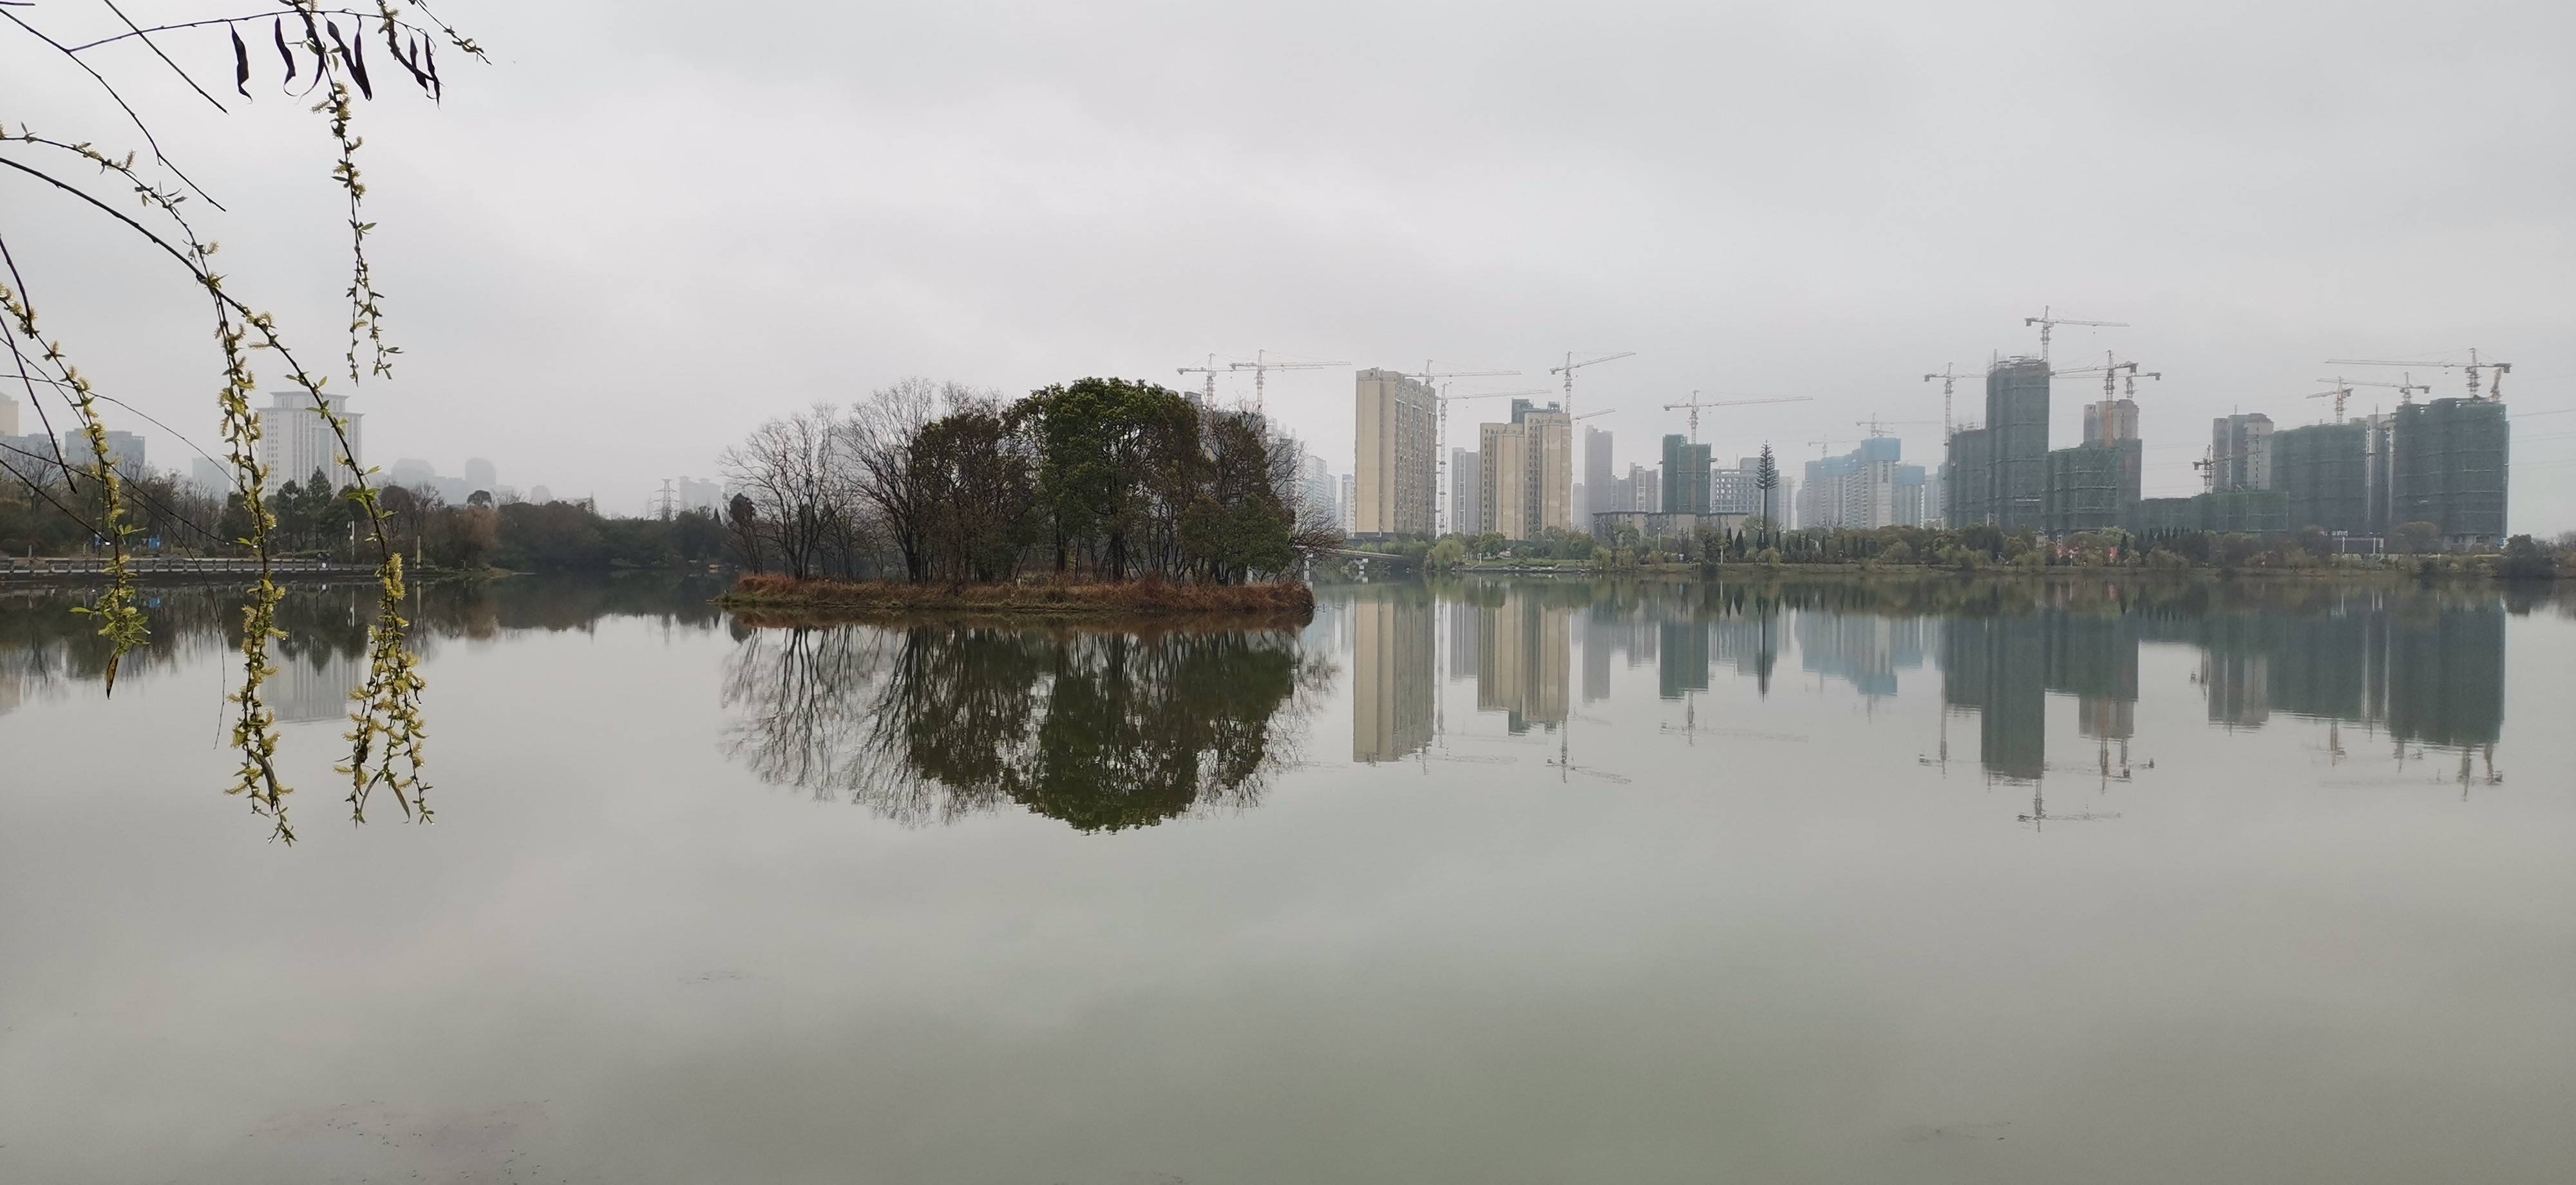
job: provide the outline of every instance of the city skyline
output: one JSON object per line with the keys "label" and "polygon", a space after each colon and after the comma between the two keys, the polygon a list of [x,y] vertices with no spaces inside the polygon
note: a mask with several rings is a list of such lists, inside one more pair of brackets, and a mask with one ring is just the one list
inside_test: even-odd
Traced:
{"label": "city skyline", "polygon": [[[2325,22],[2286,8],[2233,13],[2227,38],[2184,35],[2144,11],[2091,11],[2035,22],[2008,4],[1606,11],[1576,23],[1540,6],[1499,6],[1472,23],[1389,5],[1356,50],[1315,19],[1220,9],[1059,24],[999,10],[811,13],[811,35],[761,45],[655,18],[661,7],[572,3],[477,11],[475,33],[507,58],[549,67],[480,69],[440,105],[378,104],[368,199],[390,337],[406,349],[392,379],[332,384],[368,408],[370,433],[417,456],[480,456],[639,513],[669,474],[711,472],[716,454],[765,419],[921,374],[1015,394],[1093,374],[1197,387],[1172,371],[1206,358],[1421,359],[1544,375],[1567,349],[1637,352],[1582,379],[1579,411],[1615,408],[1618,432],[1640,446],[1681,424],[1658,409],[1695,388],[1740,397],[1812,393],[1812,406],[1743,409],[1700,436],[1721,458],[1840,434],[1858,418],[1935,419],[1941,396],[1917,375],[2037,347],[2020,320],[2047,308],[2135,328],[2058,330],[2060,356],[2113,347],[2167,376],[2137,398],[2149,443],[2147,495],[2198,493],[2199,424],[2240,409],[2306,424],[2322,358],[2462,357],[2472,345],[2514,362],[2517,412],[2576,407],[2566,153],[2567,107],[2543,103],[2576,15],[2542,4],[2482,7],[2474,38],[2436,11],[2356,6]],[[42,293],[75,345],[114,324],[140,344],[84,359],[101,388],[218,452],[198,299],[140,284],[123,258]],[[340,286],[305,282],[331,238],[299,208],[220,218],[231,281],[314,353],[335,354]],[[218,199],[310,165],[310,128],[266,118],[226,122],[227,151],[187,162]],[[1354,452],[1346,370],[1269,374],[1267,409],[1337,468]],[[2517,455],[2514,530],[2576,529],[2576,437]],[[800,155],[820,128],[860,130],[802,186],[740,188],[726,173]],[[533,109],[623,187],[613,206],[523,133]],[[22,226],[46,254],[103,240],[87,219],[43,205]],[[659,78],[596,67],[603,22],[624,49],[675,65]],[[2334,101],[2254,63],[2335,61]],[[33,94],[21,119],[74,127],[76,95]],[[2381,143],[2440,143],[2440,153],[2360,175]],[[1937,427],[1905,430],[1909,455],[1938,453]],[[2124,70],[2093,65],[2106,43],[2138,47]],[[1220,401],[1249,401],[1248,374],[1218,376]]]}

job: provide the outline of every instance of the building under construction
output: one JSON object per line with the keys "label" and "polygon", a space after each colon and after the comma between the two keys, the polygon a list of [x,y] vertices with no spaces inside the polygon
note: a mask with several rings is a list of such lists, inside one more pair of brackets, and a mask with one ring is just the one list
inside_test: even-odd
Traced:
{"label": "building under construction", "polygon": [[2052,534],[2102,530],[2132,524],[2141,495],[2143,459],[2141,442],[2131,437],[2106,446],[2090,445],[2052,451],[2046,454],[2044,530]]}
{"label": "building under construction", "polygon": [[2350,421],[2277,431],[2270,437],[2272,479],[2284,496],[2287,527],[2291,530],[2319,529],[2332,534],[2375,535],[2379,530],[2370,512],[2369,427],[2361,421]]}
{"label": "building under construction", "polygon": [[2388,528],[2392,533],[2405,523],[2432,523],[2446,546],[2498,545],[2505,539],[2510,432],[2506,411],[2501,400],[2446,398],[2400,405],[2394,414]]}
{"label": "building under construction", "polygon": [[1944,512],[1952,526],[1991,524],[2006,529],[2046,529],[2050,417],[2050,370],[2046,361],[2027,357],[2003,360],[1986,375],[1985,427],[1951,434]]}

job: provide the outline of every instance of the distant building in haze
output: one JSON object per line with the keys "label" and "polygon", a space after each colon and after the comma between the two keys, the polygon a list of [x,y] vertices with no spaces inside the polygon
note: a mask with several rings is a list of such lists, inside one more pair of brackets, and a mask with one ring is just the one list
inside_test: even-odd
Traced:
{"label": "distant building in haze", "polygon": [[1338,494],[1336,501],[1336,515],[1338,528],[1347,536],[1355,532],[1354,510],[1356,503],[1355,475],[1343,474],[1337,478]]}
{"label": "distant building in haze", "polygon": [[18,405],[14,397],[0,395],[0,437],[14,437],[20,434]]}
{"label": "distant building in haze", "polygon": [[2082,444],[2089,446],[2106,447],[2122,441],[2140,439],[2137,404],[2131,399],[2096,401],[2084,405]]}
{"label": "distant building in haze", "polygon": [[1359,370],[1356,381],[1356,503],[1352,531],[1359,535],[1429,535],[1436,530],[1436,492],[1437,402],[1432,388],[1408,375],[1382,369]]}
{"label": "distant building in haze", "polygon": [[272,392],[272,405],[260,413],[262,425],[261,460],[267,470],[268,488],[272,490],[289,481],[304,483],[319,469],[335,488],[351,485],[366,463],[363,448],[363,414],[348,411],[346,395],[324,395],[328,407],[345,425],[350,459],[356,461],[356,471],[344,463],[338,435],[316,407],[310,392]]}
{"label": "distant building in haze", "polygon": [[1756,515],[1760,513],[1760,491],[1757,485],[1758,457],[1742,457],[1734,467],[1717,467],[1711,471],[1709,509],[1712,513]]}
{"label": "distant building in haze", "polygon": [[1805,463],[1805,479],[1795,500],[1798,527],[1870,529],[1894,525],[1921,525],[1926,511],[1923,500],[1923,468],[1901,462],[1901,441],[1896,437],[1878,436],[1865,439],[1850,453]]}
{"label": "distant building in haze", "polygon": [[2210,458],[2213,477],[2212,492],[2272,489],[2272,437],[2275,426],[2267,414],[2245,413],[2214,419]]}
{"label": "distant building in haze", "polygon": [[1583,433],[1582,487],[1586,493],[1583,498],[1577,499],[1573,509],[1575,522],[1589,524],[1591,514],[1596,510],[1615,508],[1607,504],[1607,489],[1616,479],[1613,469],[1613,434],[1608,431],[1587,426]]}
{"label": "distant building in haze", "polygon": [[1450,510],[1449,531],[1468,535],[1481,534],[1485,529],[1480,515],[1481,503],[1480,454],[1474,450],[1452,449],[1450,461]]}
{"label": "distant building in haze", "polygon": [[490,461],[479,457],[469,459],[464,466],[463,478],[469,492],[479,490],[493,493],[497,496],[499,492],[496,466]]}
{"label": "distant building in haze", "polygon": [[387,475],[392,485],[408,488],[416,488],[434,485],[438,476],[434,467],[427,461],[415,458],[402,458],[393,463]]}

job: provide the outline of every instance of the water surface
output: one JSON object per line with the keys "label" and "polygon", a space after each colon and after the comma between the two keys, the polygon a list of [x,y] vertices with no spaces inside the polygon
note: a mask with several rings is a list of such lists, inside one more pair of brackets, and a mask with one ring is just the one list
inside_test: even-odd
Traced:
{"label": "water surface", "polygon": [[2576,777],[2576,610],[2487,587],[1489,583],[1332,588],[1303,632],[747,628],[708,608],[701,585],[515,582],[421,593],[438,825],[347,827],[330,765],[363,648],[362,590],[296,592],[276,686],[302,843],[285,849],[221,787],[234,608],[211,594],[158,591],[154,642],[102,700],[96,642],[47,597],[0,596],[0,1177],[46,1182],[493,1181],[1221,1182],[2566,1180],[2576,1176]]}

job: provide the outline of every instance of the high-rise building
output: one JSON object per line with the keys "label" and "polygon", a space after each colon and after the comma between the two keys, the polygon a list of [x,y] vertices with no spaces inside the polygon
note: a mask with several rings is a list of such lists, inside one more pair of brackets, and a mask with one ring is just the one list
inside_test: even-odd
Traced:
{"label": "high-rise building", "polygon": [[477,490],[498,494],[497,468],[488,460],[479,457],[470,459],[465,463],[463,476],[469,492]]}
{"label": "high-rise building", "polygon": [[[121,477],[130,480],[149,476],[147,444],[142,436],[129,432],[110,430],[104,433],[110,463]],[[62,452],[76,471],[86,472],[95,464],[88,438],[78,432],[65,432],[61,441]]]}
{"label": "high-rise building", "polygon": [[1663,487],[1661,501],[1666,513],[1706,514],[1711,510],[1710,464],[1710,445],[1690,443],[1682,434],[1668,434],[1662,440]]}
{"label": "high-rise building", "polygon": [[1569,419],[1553,403],[1540,408],[1524,400],[1514,400],[1510,424],[1480,424],[1480,516],[1487,529],[1515,540],[1538,539],[1547,531],[1571,528],[1572,436]]}
{"label": "high-rise building", "polygon": [[234,479],[230,469],[205,457],[199,456],[191,459],[190,472],[188,484],[203,496],[220,498],[234,490]]}
{"label": "high-rise building", "polygon": [[407,488],[417,488],[433,484],[438,476],[435,469],[429,462],[415,458],[398,459],[391,467],[387,476],[391,485]]}
{"label": "high-rise building", "polygon": [[1923,516],[1921,467],[1901,464],[1901,440],[1880,435],[1863,441],[1850,453],[1805,463],[1805,478],[1795,502],[1799,527],[1870,529],[1892,525],[1919,525]]}
{"label": "high-rise building", "polygon": [[1991,448],[1991,500],[1993,521],[2005,530],[2042,528],[2045,510],[2046,472],[2050,433],[2050,371],[2047,363],[2034,358],[2013,358],[1999,363],[1988,373],[1985,428]]}
{"label": "high-rise building", "polygon": [[1616,479],[1613,470],[1613,434],[1608,431],[1586,426],[1583,433],[1582,487],[1586,492],[1584,497],[1576,500],[1573,511],[1575,521],[1587,529],[1596,510],[1612,509],[1606,496],[1607,487]]}
{"label": "high-rise building", "polygon": [[1428,535],[1436,531],[1436,493],[1437,402],[1433,388],[1402,373],[1381,369],[1359,370],[1356,382],[1357,457],[1355,470],[1357,505],[1353,515],[1353,533],[1361,535]]}
{"label": "high-rise building", "polygon": [[2083,419],[2083,445],[2107,448],[2121,441],[2140,439],[2137,404],[2131,398],[2090,402],[2085,405]]}
{"label": "high-rise building", "polygon": [[1336,503],[1338,528],[1346,535],[1356,532],[1355,508],[1357,501],[1355,475],[1343,474],[1338,477],[1339,495]]}
{"label": "high-rise building", "polygon": [[1947,468],[1948,478],[1944,484],[1944,521],[1951,528],[1992,524],[1995,520],[1992,436],[1982,428],[1954,431],[1949,439]]}
{"label": "high-rise building", "polygon": [[14,437],[20,433],[18,405],[14,397],[0,395],[0,437]]}
{"label": "high-rise building", "polygon": [[1760,491],[1756,483],[1758,476],[1758,457],[1743,457],[1732,467],[1717,467],[1711,470],[1709,509],[1713,514],[1760,514]]}
{"label": "high-rise building", "polygon": [[2264,413],[2245,413],[2214,419],[2211,451],[2212,493],[2273,488],[2272,420]]}
{"label": "high-rise building", "polygon": [[2510,429],[2504,405],[2499,400],[2447,398],[2400,405],[2394,414],[2390,531],[2410,522],[2432,523],[2447,547],[2498,543],[2505,540]]}
{"label": "high-rise building", "polygon": [[2273,481],[2284,492],[2289,528],[2295,530],[2313,527],[2335,534],[2370,535],[2368,426],[2359,420],[2341,423],[2313,425],[2279,431],[2271,437]]}
{"label": "high-rise building", "polygon": [[[549,487],[542,484],[531,486],[528,495],[528,501],[534,504],[543,505],[552,503],[555,499]],[[679,504],[675,494],[674,511],[688,509],[683,505]]]}
{"label": "high-rise building", "polygon": [[356,461],[357,471],[344,464],[338,435],[315,407],[312,394],[300,391],[272,392],[272,406],[262,411],[261,459],[267,470],[268,490],[288,482],[307,483],[317,470],[324,472],[335,487],[351,485],[366,465],[362,445],[362,413],[348,412],[346,395],[324,395],[329,409],[345,424],[350,460]]}
{"label": "high-rise building", "polygon": [[1480,453],[1472,450],[1452,449],[1450,465],[1450,531],[1468,535],[1481,534],[1484,530],[1481,509]]}
{"label": "high-rise building", "polygon": [[1339,484],[1323,459],[1311,454],[1303,454],[1299,467],[1300,523],[1304,526],[1339,530],[1341,525],[1339,509]]}

